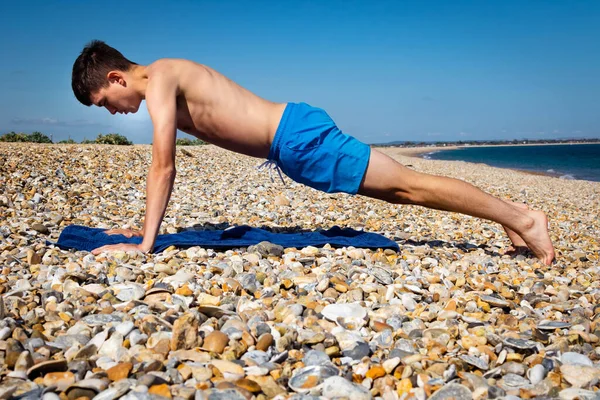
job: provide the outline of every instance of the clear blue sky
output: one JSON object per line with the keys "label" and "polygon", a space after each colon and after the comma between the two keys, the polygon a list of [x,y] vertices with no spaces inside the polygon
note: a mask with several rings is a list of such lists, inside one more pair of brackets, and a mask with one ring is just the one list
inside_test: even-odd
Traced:
{"label": "clear blue sky", "polygon": [[600,1],[478,1],[159,1],[5,1],[0,15],[3,37],[0,41],[0,133],[13,131],[53,133],[54,140],[94,138],[100,133],[119,132],[137,143],[150,143],[153,129],[144,105],[136,115],[110,115],[106,110],[79,104],[71,91],[71,66],[85,44],[93,39],[103,40],[137,63],[146,64],[163,57],[189,58],[212,67],[261,96],[274,101],[303,101],[326,109],[343,130],[370,144],[395,140],[468,140],[525,138],[600,137]]}

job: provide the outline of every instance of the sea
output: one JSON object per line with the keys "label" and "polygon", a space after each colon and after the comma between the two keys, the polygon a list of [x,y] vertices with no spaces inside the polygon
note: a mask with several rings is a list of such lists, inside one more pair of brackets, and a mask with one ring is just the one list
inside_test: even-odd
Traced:
{"label": "sea", "polygon": [[491,166],[535,172],[554,176],[564,179],[573,179],[595,181],[600,182],[600,144],[550,144],[546,145],[472,146],[457,149],[436,151],[424,154],[423,158],[439,160],[458,160],[477,163],[483,163]]}

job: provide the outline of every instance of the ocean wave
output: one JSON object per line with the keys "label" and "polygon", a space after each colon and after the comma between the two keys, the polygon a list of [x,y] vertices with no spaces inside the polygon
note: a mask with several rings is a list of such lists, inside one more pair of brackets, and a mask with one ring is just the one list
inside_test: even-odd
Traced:
{"label": "ocean wave", "polygon": [[432,159],[431,156],[432,155],[439,152],[440,151],[433,151],[423,154],[423,158],[428,160]]}
{"label": "ocean wave", "polygon": [[569,174],[566,174],[559,177],[561,179],[570,180],[574,180],[575,178],[574,176]]}
{"label": "ocean wave", "polygon": [[553,169],[549,169],[545,172],[551,173],[555,173],[557,172]]}

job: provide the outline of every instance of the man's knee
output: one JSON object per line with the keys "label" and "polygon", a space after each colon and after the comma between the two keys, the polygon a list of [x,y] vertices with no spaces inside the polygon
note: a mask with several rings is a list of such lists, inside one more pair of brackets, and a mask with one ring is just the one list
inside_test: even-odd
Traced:
{"label": "man's knee", "polygon": [[373,152],[371,161],[358,193],[367,196],[379,199],[396,204],[413,204],[419,200],[419,181],[422,174],[404,166],[387,156],[380,153]]}
{"label": "man's knee", "polygon": [[419,204],[422,196],[417,186],[412,179],[418,179],[418,176],[415,176],[410,179],[405,178],[401,179],[390,177],[390,179],[376,187],[363,187],[358,193],[364,195],[382,200],[395,204]]}
{"label": "man's knee", "polygon": [[421,201],[421,197],[419,191],[412,187],[402,187],[400,188],[396,188],[392,191],[393,195],[393,201],[390,201],[396,204],[417,204]]}

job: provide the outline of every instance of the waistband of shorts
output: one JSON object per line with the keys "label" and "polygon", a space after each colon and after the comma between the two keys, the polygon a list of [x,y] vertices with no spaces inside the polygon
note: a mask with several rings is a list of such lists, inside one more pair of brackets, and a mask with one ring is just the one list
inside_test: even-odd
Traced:
{"label": "waistband of shorts", "polygon": [[278,161],[279,157],[281,142],[284,136],[291,115],[293,111],[299,104],[289,102],[286,106],[275,134],[269,152],[268,159]]}

